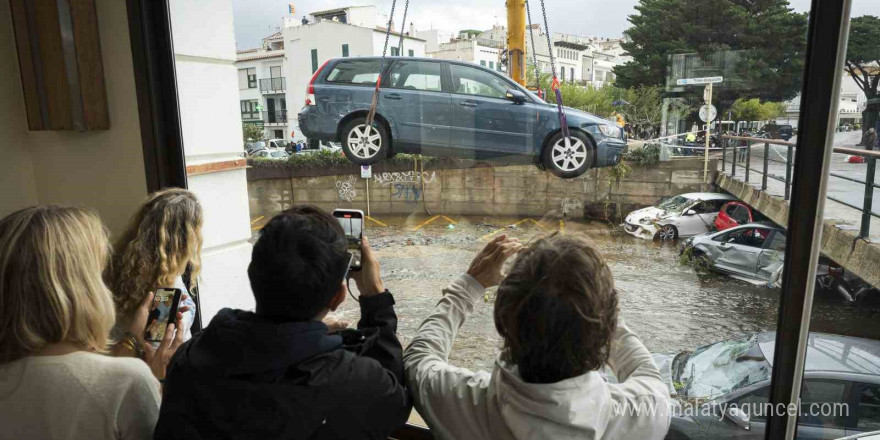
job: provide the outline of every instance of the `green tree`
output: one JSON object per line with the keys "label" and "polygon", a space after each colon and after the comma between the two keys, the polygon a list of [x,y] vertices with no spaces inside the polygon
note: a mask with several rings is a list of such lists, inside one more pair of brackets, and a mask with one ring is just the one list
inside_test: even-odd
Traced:
{"label": "green tree", "polygon": [[642,129],[649,128],[653,129],[661,123],[663,107],[663,93],[661,87],[651,86],[640,86],[636,88],[625,90],[623,94],[623,99],[628,102],[621,111],[624,115],[627,121],[635,127]]}
{"label": "green tree", "polygon": [[730,109],[734,121],[764,121],[773,120],[785,113],[786,107],[784,104],[775,102],[767,102],[763,103],[757,98],[751,99],[738,99],[731,105]]}
{"label": "green tree", "polygon": [[621,45],[634,59],[614,69],[618,85],[624,88],[643,86],[665,86],[670,54],[696,53],[703,57],[723,51],[744,51],[735,67],[748,91],[742,89],[725,91],[725,84],[719,87],[719,102],[731,100],[744,94],[762,99],[783,101],[793,98],[801,89],[806,42],[807,16],[792,11],[787,0],[639,0],[636,14],[628,16],[631,26],[625,33],[629,40]]}
{"label": "green tree", "polygon": [[260,127],[254,124],[244,123],[243,126],[243,140],[244,142],[265,140],[265,135],[264,130]]}
{"label": "green tree", "polygon": [[876,124],[880,107],[880,102],[870,102],[879,98],[878,85],[880,85],[880,18],[873,16],[862,16],[851,20],[850,32],[845,65],[846,70],[866,96],[869,103],[863,114],[863,128],[866,130]]}

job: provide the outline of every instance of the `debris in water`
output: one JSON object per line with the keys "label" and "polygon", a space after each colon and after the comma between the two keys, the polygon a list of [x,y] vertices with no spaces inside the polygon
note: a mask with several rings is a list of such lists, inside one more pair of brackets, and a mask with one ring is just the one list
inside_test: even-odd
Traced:
{"label": "debris in water", "polygon": [[450,224],[448,226],[449,231],[450,230],[454,230],[454,225]]}

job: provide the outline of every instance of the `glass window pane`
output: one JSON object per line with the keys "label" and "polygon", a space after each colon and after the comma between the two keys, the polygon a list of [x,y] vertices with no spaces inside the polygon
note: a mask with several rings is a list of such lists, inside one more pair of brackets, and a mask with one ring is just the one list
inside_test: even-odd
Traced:
{"label": "glass window pane", "polygon": [[450,68],[452,79],[454,93],[489,97],[496,98],[504,98],[511,85],[501,78],[500,76],[491,74],[481,70],[457,64],[449,64]]}
{"label": "glass window pane", "polygon": [[437,62],[396,61],[390,70],[388,76],[390,78],[389,87],[393,88],[414,90],[431,91],[441,91],[442,85],[442,64]]}
{"label": "glass window pane", "polygon": [[375,84],[382,68],[385,64],[381,59],[375,59],[371,60],[348,60],[339,62],[334,65],[327,76],[326,81],[332,83],[357,84]]}

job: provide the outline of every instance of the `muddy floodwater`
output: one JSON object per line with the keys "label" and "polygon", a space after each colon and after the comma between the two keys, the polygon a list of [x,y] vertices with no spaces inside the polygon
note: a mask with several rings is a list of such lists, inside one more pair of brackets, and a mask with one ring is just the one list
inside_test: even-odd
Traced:
{"label": "muddy floodwater", "polygon": [[[619,227],[606,223],[551,219],[538,222],[523,218],[471,217],[438,218],[426,225],[422,224],[432,217],[420,216],[377,219],[387,226],[368,221],[366,231],[382,265],[382,275],[386,286],[395,295],[400,337],[404,346],[408,344],[423,319],[430,313],[446,285],[466,270],[474,255],[495,234],[503,233],[526,242],[538,235],[562,229],[566,233],[585,233],[604,255],[614,275],[620,298],[621,315],[652,352],[675,352],[756,332],[776,330],[779,290],[750,284],[719,275],[696,273],[692,267],[679,264],[678,245],[664,245],[628,236]],[[480,304],[458,334],[449,360],[456,365],[472,369],[491,369],[500,346],[500,339],[493,324],[492,303],[494,292],[490,291],[488,301]],[[830,299],[817,298],[812,317],[811,330],[880,339],[880,319]],[[359,316],[357,305],[350,297],[332,317],[355,324]],[[450,229],[450,220],[457,222]]]}

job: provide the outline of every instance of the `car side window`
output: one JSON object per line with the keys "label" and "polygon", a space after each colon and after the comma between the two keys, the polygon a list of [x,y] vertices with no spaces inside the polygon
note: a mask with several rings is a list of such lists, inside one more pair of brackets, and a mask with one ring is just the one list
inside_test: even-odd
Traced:
{"label": "car side window", "polygon": [[748,210],[744,207],[740,205],[737,205],[733,217],[738,223],[743,224],[748,223],[749,219]]}
{"label": "car side window", "polygon": [[388,63],[378,59],[370,59],[366,60],[352,60],[340,61],[335,64],[326,78],[325,82],[336,84],[367,85],[375,85],[383,68]]}
{"label": "car side window", "polygon": [[507,90],[513,87],[509,83],[497,76],[491,73],[483,71],[479,69],[451,63],[450,68],[452,79],[452,93],[503,99],[505,98]]}
{"label": "car side window", "polygon": [[389,80],[388,83],[390,88],[425,91],[442,91],[442,66],[440,62],[417,61],[397,61],[390,70],[388,76]]}
{"label": "car side window", "polygon": [[766,410],[766,405],[769,401],[769,387],[763,387],[741,397],[735,402],[737,407],[742,409],[750,415],[750,419],[754,421],[765,421],[767,417]]}
{"label": "car side window", "polygon": [[876,385],[872,385],[864,384],[858,397],[858,410],[857,429],[867,431],[875,431],[880,430],[880,386]]}
{"label": "car side window", "polygon": [[848,403],[849,387],[845,382],[826,380],[806,379],[803,384],[801,394],[801,400],[800,415],[798,419],[799,424],[828,427],[845,427],[845,415],[835,414],[836,411],[826,411],[822,409],[823,405],[839,403]]}
{"label": "car side window", "polygon": [[774,233],[771,241],[768,246],[768,249],[781,252],[785,252],[786,243],[786,239],[785,235],[781,232],[778,231]]}

